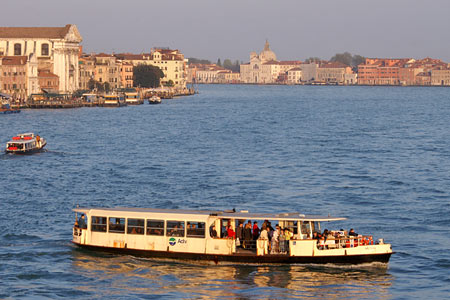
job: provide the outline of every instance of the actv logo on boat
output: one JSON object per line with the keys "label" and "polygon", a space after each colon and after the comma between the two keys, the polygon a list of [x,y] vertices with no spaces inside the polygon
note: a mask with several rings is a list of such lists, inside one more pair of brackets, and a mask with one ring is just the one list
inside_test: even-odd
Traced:
{"label": "actv logo on boat", "polygon": [[187,242],[187,240],[183,239],[178,239],[178,240],[177,242],[176,238],[173,238],[173,237],[169,239],[169,245],[171,246],[175,246],[176,244],[177,243],[182,244],[186,244]]}

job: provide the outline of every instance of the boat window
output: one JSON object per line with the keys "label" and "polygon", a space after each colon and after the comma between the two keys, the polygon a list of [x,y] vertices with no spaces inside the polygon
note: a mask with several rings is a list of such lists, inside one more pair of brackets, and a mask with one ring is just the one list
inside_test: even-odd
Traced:
{"label": "boat window", "polygon": [[107,219],[106,217],[92,216],[91,219],[91,231],[100,232],[106,232],[107,230]]}
{"label": "boat window", "polygon": [[320,233],[321,232],[320,227],[320,222],[316,221],[312,222],[311,221],[312,228],[312,232],[316,232]]}
{"label": "boat window", "polygon": [[144,226],[145,222],[144,219],[128,219],[127,222],[127,233],[130,234],[138,234],[143,235],[144,233]]}
{"label": "boat window", "polygon": [[171,236],[184,237],[184,229],[185,225],[184,221],[167,221],[167,236]]}
{"label": "boat window", "polygon": [[164,234],[164,221],[160,220],[147,220],[147,235],[154,235],[163,236]]}
{"label": "boat window", "polygon": [[309,221],[301,221],[301,232],[302,234],[308,236],[306,237],[310,237],[311,236],[311,232],[310,223]]}
{"label": "boat window", "polygon": [[125,218],[121,218],[111,217],[109,219],[109,232],[116,233],[124,233],[125,231]]}
{"label": "boat window", "polygon": [[291,233],[295,235],[298,233],[297,221],[287,221],[286,224],[286,228],[288,228]]}
{"label": "boat window", "polygon": [[187,222],[187,237],[204,238],[205,236],[205,223],[203,222],[193,222],[189,221],[191,222]]}

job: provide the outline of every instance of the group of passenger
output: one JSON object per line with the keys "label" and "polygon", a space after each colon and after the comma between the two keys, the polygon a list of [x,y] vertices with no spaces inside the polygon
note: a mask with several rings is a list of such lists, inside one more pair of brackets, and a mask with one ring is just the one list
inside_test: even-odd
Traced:
{"label": "group of passenger", "polygon": [[[348,232],[341,229],[338,231],[330,231],[326,228],[323,233],[317,232],[313,232],[313,239],[317,240],[317,248],[321,250],[333,248],[347,248],[356,247],[359,245],[373,245],[373,240],[372,236],[363,237],[363,236],[358,235],[352,227]],[[334,239],[334,244],[333,242],[329,242]],[[329,241],[327,244],[327,239]]]}
{"label": "group of passenger", "polygon": [[[257,240],[267,241],[268,245],[268,251],[272,254],[283,254],[288,252],[289,239],[290,241],[293,237],[293,233],[287,228],[282,228],[278,225],[273,228],[270,221],[265,220],[260,229],[256,220],[252,223],[251,219],[246,222],[239,222],[235,232],[231,225],[227,225],[225,230],[222,234],[222,236],[227,238],[236,239],[236,246],[245,249],[252,250],[256,249]],[[217,232],[215,226],[212,226],[210,231],[211,237],[217,237]]]}

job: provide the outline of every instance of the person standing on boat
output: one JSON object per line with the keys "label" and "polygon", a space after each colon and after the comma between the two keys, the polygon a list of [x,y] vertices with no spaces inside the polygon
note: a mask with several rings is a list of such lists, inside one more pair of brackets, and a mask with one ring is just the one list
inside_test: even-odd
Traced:
{"label": "person standing on boat", "polygon": [[235,239],[236,235],[235,232],[231,226],[232,225],[228,225],[227,232],[227,234],[228,238]]}
{"label": "person standing on boat", "polygon": [[279,240],[280,232],[280,228],[277,224],[276,229],[273,233],[272,239],[271,241],[272,245],[271,249],[271,253],[274,254],[279,252]]}
{"label": "person standing on boat", "polygon": [[243,239],[243,234],[244,230],[243,223],[239,222],[239,225],[236,231],[237,240],[236,242],[238,245],[238,239],[239,241],[240,247],[242,247]]}
{"label": "person standing on boat", "polygon": [[215,225],[214,224],[211,228],[210,232],[210,236],[213,238],[217,238],[217,233]]}
{"label": "person standing on boat", "polygon": [[254,221],[253,226],[253,240],[255,240],[255,242],[258,238],[260,233],[260,229],[259,229],[257,221]]}
{"label": "person standing on boat", "polygon": [[247,223],[244,229],[243,238],[244,236],[244,246],[246,249],[250,249],[251,247],[252,234],[251,229],[251,222],[249,223]]}
{"label": "person standing on boat", "polygon": [[266,226],[265,222],[262,226],[260,235],[257,241],[258,248],[260,248],[261,255],[265,255],[268,254],[268,235],[266,227]]}
{"label": "person standing on boat", "polygon": [[78,222],[78,224],[79,228],[83,229],[87,229],[87,224],[85,219],[85,215],[83,214],[82,214],[79,219]]}

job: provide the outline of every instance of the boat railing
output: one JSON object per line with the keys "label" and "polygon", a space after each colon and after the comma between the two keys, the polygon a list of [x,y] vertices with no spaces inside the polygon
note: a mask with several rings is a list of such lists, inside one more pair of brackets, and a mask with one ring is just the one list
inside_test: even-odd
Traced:
{"label": "boat railing", "polygon": [[333,238],[321,239],[317,240],[317,248],[320,250],[326,250],[346,248],[354,248],[359,246],[363,246],[374,245],[375,243],[373,240],[372,236],[352,236],[348,237],[337,237]]}
{"label": "boat railing", "polygon": [[73,236],[81,236],[83,232],[83,230],[87,230],[85,229],[84,229],[77,227],[73,227]]}

